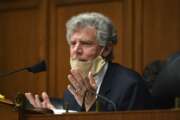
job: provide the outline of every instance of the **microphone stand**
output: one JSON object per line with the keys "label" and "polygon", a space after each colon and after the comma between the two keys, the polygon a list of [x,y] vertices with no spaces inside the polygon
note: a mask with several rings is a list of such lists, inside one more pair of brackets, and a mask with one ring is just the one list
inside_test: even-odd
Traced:
{"label": "microphone stand", "polygon": [[117,111],[116,105],[113,101],[106,97],[98,94],[96,94],[99,98],[111,104],[112,106],[114,111]]}
{"label": "microphone stand", "polygon": [[27,70],[28,72],[37,73],[43,71],[45,71],[47,68],[46,64],[44,60],[43,60],[38,63],[34,65],[29,67],[24,67],[19,69],[13,70],[15,71],[8,72],[4,74],[0,74],[0,78],[3,77],[5,77],[15,73]]}
{"label": "microphone stand", "polygon": [[13,70],[15,71],[8,72],[4,74],[0,74],[0,77],[5,77],[18,72],[26,70],[28,68],[20,68],[22,69]]}
{"label": "microphone stand", "polygon": [[[114,111],[117,111],[116,104],[111,100],[108,98],[104,96],[97,94],[95,91],[92,91],[92,90],[87,90],[87,91],[85,91],[85,95],[83,96],[83,104],[82,104],[82,108],[81,111],[83,111],[85,109],[85,97],[86,97],[87,92],[90,92],[100,98],[101,100],[108,102],[110,104],[112,105]],[[97,103],[98,105],[99,103]],[[98,101],[97,101],[98,102]],[[98,106],[99,107],[99,106]],[[98,109],[99,109],[99,108]]]}

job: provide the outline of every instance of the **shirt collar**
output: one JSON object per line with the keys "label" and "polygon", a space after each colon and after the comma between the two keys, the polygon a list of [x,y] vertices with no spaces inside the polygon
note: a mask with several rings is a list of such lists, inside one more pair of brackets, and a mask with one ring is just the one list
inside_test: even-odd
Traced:
{"label": "shirt collar", "polygon": [[95,77],[94,76],[97,87],[96,95],[97,94],[98,94],[102,83],[106,72],[108,67],[108,64],[110,63],[106,62],[103,68],[99,73],[99,75],[98,73]]}

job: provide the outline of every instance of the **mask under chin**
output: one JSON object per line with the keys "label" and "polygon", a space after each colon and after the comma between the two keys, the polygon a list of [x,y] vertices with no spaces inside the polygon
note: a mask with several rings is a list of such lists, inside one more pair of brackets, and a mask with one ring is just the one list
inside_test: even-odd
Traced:
{"label": "mask under chin", "polygon": [[71,57],[70,61],[71,69],[74,69],[79,70],[83,78],[86,78],[87,77],[89,72],[91,71],[93,75],[95,75],[99,73],[101,71],[105,64],[105,60],[100,56],[97,56],[96,58],[90,61],[81,61],[77,59],[72,59]]}

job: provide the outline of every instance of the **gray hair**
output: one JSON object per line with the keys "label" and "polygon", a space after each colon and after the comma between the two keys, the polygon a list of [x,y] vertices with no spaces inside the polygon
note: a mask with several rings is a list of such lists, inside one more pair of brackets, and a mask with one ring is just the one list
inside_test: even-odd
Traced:
{"label": "gray hair", "polygon": [[105,46],[109,43],[111,43],[116,44],[117,40],[117,34],[115,29],[113,25],[111,20],[105,16],[99,13],[93,12],[89,13],[82,13],[78,15],[73,17],[68,21],[67,20],[66,27],[66,31],[67,29],[66,37],[69,44],[72,35],[76,30],[79,27],[89,27],[87,26],[95,27],[96,31],[96,39],[101,46]]}

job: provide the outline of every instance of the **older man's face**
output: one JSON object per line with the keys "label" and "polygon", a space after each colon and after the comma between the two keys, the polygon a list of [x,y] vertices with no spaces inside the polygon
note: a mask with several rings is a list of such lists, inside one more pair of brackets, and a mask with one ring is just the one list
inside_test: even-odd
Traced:
{"label": "older man's face", "polygon": [[87,27],[85,28],[81,28],[77,29],[74,33],[71,38],[70,45],[70,57],[76,59],[83,61],[91,60],[98,56],[99,55],[102,48],[102,47],[99,46],[97,41],[96,38],[96,29],[92,27]]}

